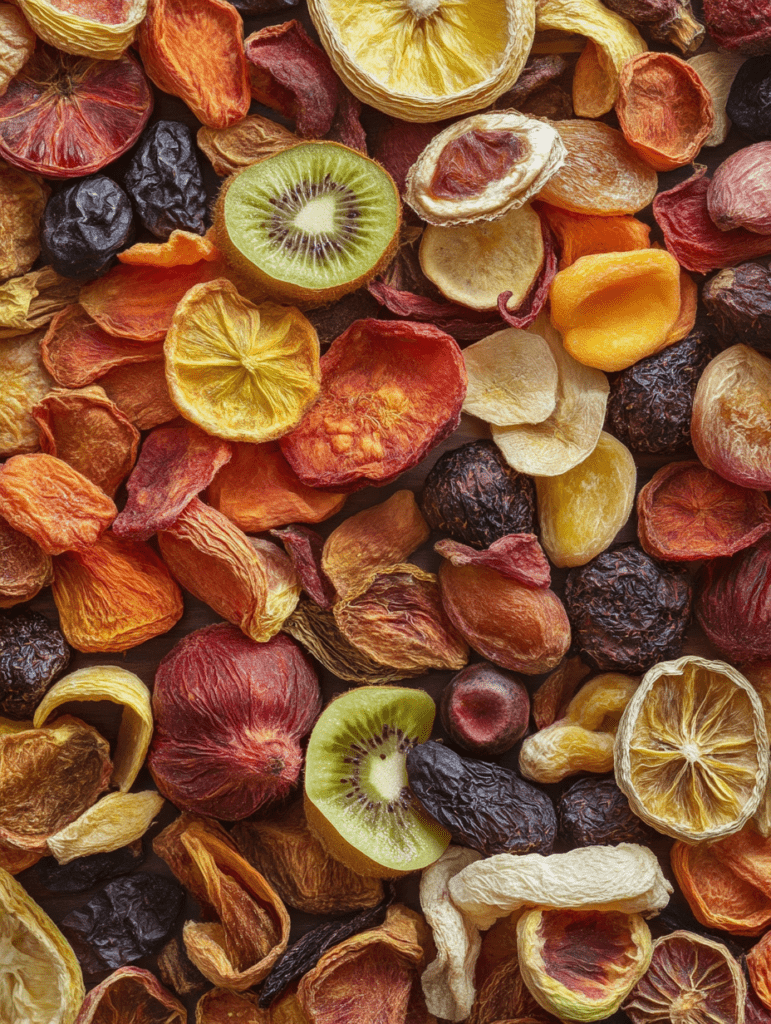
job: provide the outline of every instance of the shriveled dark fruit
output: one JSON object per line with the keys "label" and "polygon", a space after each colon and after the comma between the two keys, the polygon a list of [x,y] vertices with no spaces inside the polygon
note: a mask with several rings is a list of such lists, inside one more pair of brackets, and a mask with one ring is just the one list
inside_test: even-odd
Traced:
{"label": "shriveled dark fruit", "polygon": [[281,13],[299,5],[300,0],[228,0],[242,15],[261,16],[266,14]]}
{"label": "shriveled dark fruit", "polygon": [[771,267],[767,260],[756,263],[745,263],[735,267],[723,269],[706,282],[702,290],[702,300],[718,331],[720,339],[726,347],[740,342],[765,353],[771,353]]}
{"label": "shriveled dark fruit", "polygon": [[446,453],[438,459],[427,476],[420,502],[423,513],[430,526],[458,541],[480,549],[488,547],[497,539],[512,533],[535,533],[535,492],[532,479],[508,466],[498,448],[492,441],[483,440],[469,443]]}
{"label": "shriveled dark fruit", "polygon": [[0,614],[0,714],[15,720],[23,721],[32,719],[34,710],[48,688],[67,666],[72,652],[62,633],[40,613],[26,609],[20,611]]}
{"label": "shriveled dark fruit", "polygon": [[140,840],[108,853],[99,853],[77,858],[61,866],[53,857],[46,857],[31,869],[30,874],[40,886],[53,893],[80,893],[92,888],[97,882],[106,881],[129,872],[140,865],[145,858]]}
{"label": "shriveled dark fruit", "polygon": [[522,682],[512,673],[501,670],[486,660],[466,667],[453,677],[443,690],[439,707],[441,722],[454,743],[472,754],[482,757],[494,757],[510,749],[527,732],[530,710],[529,694]]}
{"label": "shriveled dark fruit", "polygon": [[756,56],[748,59],[739,69],[731,86],[726,107],[726,112],[733,125],[744,135],[755,142],[771,138],[771,61],[768,56]]}
{"label": "shriveled dark fruit", "polygon": [[695,605],[696,618],[709,639],[723,656],[735,664],[762,661],[771,658],[771,541],[766,536],[754,545],[739,552],[729,558],[714,559],[706,563],[699,579],[698,595]]}
{"label": "shriveled dark fruit", "polygon": [[557,804],[559,838],[570,848],[597,845],[616,845],[620,843],[634,843],[650,846],[658,834],[632,812],[626,797],[612,778],[589,777],[580,779],[563,792]]}

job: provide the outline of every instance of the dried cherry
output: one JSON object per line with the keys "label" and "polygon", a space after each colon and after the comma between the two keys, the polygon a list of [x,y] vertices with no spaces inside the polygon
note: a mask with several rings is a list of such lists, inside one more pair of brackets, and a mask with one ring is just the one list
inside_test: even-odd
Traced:
{"label": "dried cherry", "polygon": [[634,843],[649,846],[657,836],[656,832],[633,813],[626,797],[612,778],[589,777],[580,779],[574,783],[562,794],[557,805],[558,836],[569,848],[600,845],[616,845],[620,843]]}
{"label": "dried cherry", "polygon": [[453,742],[465,750],[480,757],[495,757],[510,749],[527,731],[530,712],[530,701],[528,692],[520,678],[483,660],[467,667],[453,677],[443,690],[439,709],[442,724]]}
{"label": "dried cherry", "polygon": [[730,90],[726,107],[726,113],[735,126],[743,134],[754,141],[759,141],[771,138],[771,63],[768,56],[756,56],[749,59],[739,68]]}
{"label": "dried cherry", "polygon": [[62,673],[69,663],[71,651],[61,632],[40,613],[25,609],[16,613],[0,614],[0,714],[15,720],[24,721],[31,719],[35,708],[52,682]]}

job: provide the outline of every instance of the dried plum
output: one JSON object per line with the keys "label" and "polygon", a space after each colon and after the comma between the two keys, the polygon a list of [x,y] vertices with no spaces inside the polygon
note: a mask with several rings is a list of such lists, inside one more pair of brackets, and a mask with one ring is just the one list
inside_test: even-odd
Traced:
{"label": "dried plum", "polygon": [[747,59],[737,72],[730,90],[726,107],[727,115],[739,131],[753,141],[760,141],[771,138],[771,56],[757,56]]}
{"label": "dried plum", "polygon": [[686,570],[680,567],[662,565],[638,548],[630,545],[601,553],[584,566],[569,570],[565,588],[565,604],[572,628],[574,645],[601,671],[644,672],[658,662],[677,656],[680,652],[690,616],[692,589]]}
{"label": "dried plum", "polygon": [[35,708],[49,687],[68,665],[71,651],[62,633],[41,614],[27,609],[13,613],[0,613],[0,714],[12,719],[22,721],[31,719]]}
{"label": "dried plum", "polygon": [[747,263],[720,271],[705,284],[702,290],[702,300],[719,333],[722,343],[727,346],[743,343],[765,353],[771,353],[771,267],[766,260],[762,263]]}
{"label": "dried plum", "polygon": [[421,500],[422,511],[431,527],[446,534],[453,539],[479,549],[486,548],[496,540],[511,533],[535,533],[535,493],[533,479],[509,467],[493,441],[482,440],[465,444],[439,458],[427,476]]}
{"label": "dried plum", "polygon": [[657,836],[656,832],[642,821],[631,811],[627,798],[612,778],[589,777],[578,780],[565,791],[560,798],[557,807],[560,838],[569,848],[599,845],[616,845],[620,843],[636,843],[649,846]]}
{"label": "dried plum", "polygon": [[51,893],[77,893],[86,891],[99,882],[114,878],[127,873],[140,864],[144,856],[140,840],[110,853],[99,853],[75,859],[66,864],[58,864],[53,857],[44,858],[30,871],[35,881]]}
{"label": "dried plum", "polygon": [[161,120],[144,132],[124,179],[124,185],[134,203],[140,222],[156,237],[167,239],[173,230],[180,229],[199,234],[204,234],[207,197],[192,129],[179,121]]}
{"label": "dried plum", "polygon": [[698,381],[707,364],[715,353],[714,346],[708,332],[697,329],[686,338],[660,352],[641,360],[618,374],[612,383],[607,408],[606,429],[636,454],[672,454],[690,446],[690,424],[693,399]]}
{"label": "dried plum", "polygon": [[556,836],[557,820],[553,804],[547,795],[509,770],[497,765],[465,758],[438,742],[430,741],[414,747],[407,752],[407,775],[410,786],[426,810],[451,833],[453,842],[477,850],[487,856],[502,853],[550,853]]}
{"label": "dried plum", "polygon": [[299,5],[300,0],[228,0],[242,15],[258,16],[286,11]]}
{"label": "dried plum", "polygon": [[109,177],[99,175],[80,180],[53,195],[47,204],[42,218],[41,245],[43,258],[63,277],[86,280],[100,275],[108,269],[116,253],[129,245],[134,237],[134,217],[131,202],[125,191]]}

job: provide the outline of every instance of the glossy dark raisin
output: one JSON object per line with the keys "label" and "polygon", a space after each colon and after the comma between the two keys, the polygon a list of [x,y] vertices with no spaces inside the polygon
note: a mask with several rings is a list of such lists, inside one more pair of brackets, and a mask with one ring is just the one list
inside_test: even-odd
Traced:
{"label": "glossy dark raisin", "polygon": [[73,893],[84,892],[100,882],[126,874],[141,863],[144,857],[141,843],[139,841],[109,853],[100,853],[78,858],[66,864],[58,864],[53,857],[46,857],[30,870],[30,874],[36,882],[50,892],[61,893]]}
{"label": "glossy dark raisin", "polygon": [[737,72],[730,90],[725,111],[735,127],[751,141],[761,141],[771,138],[771,56],[765,55],[748,58]]}
{"label": "glossy dark raisin", "polygon": [[663,565],[633,545],[603,552],[585,565],[569,571],[565,587],[564,600],[573,633],[573,643],[600,671],[645,672],[657,662],[679,656],[690,617],[692,590],[687,571],[680,567]]}
{"label": "glossy dark raisin", "polygon": [[720,271],[705,284],[702,290],[702,300],[717,329],[721,343],[726,347],[738,343],[743,343],[765,353],[771,353],[771,267],[767,261],[761,263],[747,263]]}
{"label": "glossy dark raisin", "polygon": [[15,720],[24,721],[31,719],[35,709],[49,687],[66,668],[70,660],[71,650],[62,633],[40,613],[24,609],[14,612],[0,613],[0,714]]}
{"label": "glossy dark raisin", "polygon": [[717,352],[711,337],[705,330],[693,331],[688,337],[656,354],[641,360],[618,374],[612,381],[606,415],[606,429],[637,454],[672,454],[690,447],[690,425],[693,399],[698,381],[707,364]]}
{"label": "glossy dark raisin", "polygon": [[86,280],[100,275],[109,269],[116,253],[130,245],[134,236],[134,214],[130,199],[124,190],[110,178],[100,175],[81,180],[59,191],[49,199],[42,218],[41,237],[42,257],[62,276],[79,280]]}
{"label": "glossy dark raisin", "polygon": [[409,749],[406,759],[408,780],[411,788],[424,808],[451,833],[453,842],[477,850],[487,856],[502,853],[550,853],[556,836],[557,821],[554,807],[548,795],[510,770],[497,765],[462,757],[441,743],[430,741]]}
{"label": "glossy dark raisin", "polygon": [[633,813],[625,796],[612,778],[591,777],[578,780],[563,793],[557,804],[559,838],[570,848],[597,845],[616,845],[620,843],[635,843],[649,846],[657,837],[657,833]]}
{"label": "glossy dark raisin", "polygon": [[206,227],[207,196],[192,129],[180,122],[160,120],[144,132],[124,178],[125,187],[134,203],[140,222],[156,237],[167,239],[173,230],[180,229],[203,235]]}
{"label": "glossy dark raisin", "polygon": [[497,539],[512,533],[535,533],[535,492],[532,479],[510,468],[492,441],[483,440],[468,443],[441,456],[427,475],[421,499],[422,510],[430,526],[455,540],[480,549],[488,547]]}

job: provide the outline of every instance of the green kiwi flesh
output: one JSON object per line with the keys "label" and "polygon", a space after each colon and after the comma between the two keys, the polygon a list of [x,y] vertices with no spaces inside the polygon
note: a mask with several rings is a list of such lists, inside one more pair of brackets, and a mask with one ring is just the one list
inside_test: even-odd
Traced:
{"label": "green kiwi flesh", "polygon": [[390,262],[397,243],[401,212],[398,188],[383,167],[360,153],[335,142],[301,143],[243,169],[226,182],[215,210],[215,229],[218,243],[231,263],[278,299],[324,303],[359,287]]}
{"label": "green kiwi flesh", "polygon": [[426,814],[407,785],[406,752],[411,747],[430,738],[436,708],[433,699],[424,691],[388,686],[373,686],[354,689],[333,700],[325,709],[313,729],[306,754],[305,783],[306,813],[310,824],[330,853],[353,869],[363,874],[391,877],[421,869],[438,859],[450,843],[450,834]]}

